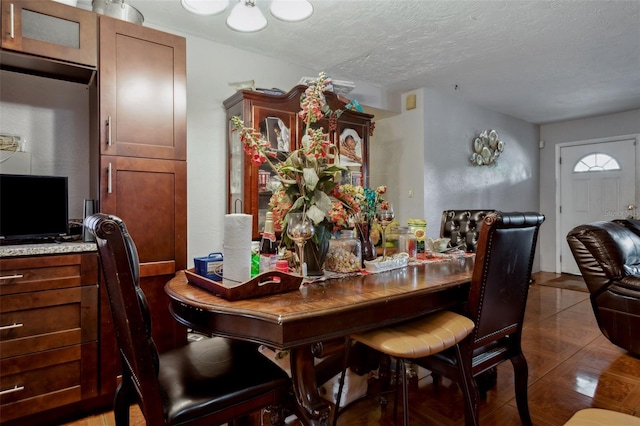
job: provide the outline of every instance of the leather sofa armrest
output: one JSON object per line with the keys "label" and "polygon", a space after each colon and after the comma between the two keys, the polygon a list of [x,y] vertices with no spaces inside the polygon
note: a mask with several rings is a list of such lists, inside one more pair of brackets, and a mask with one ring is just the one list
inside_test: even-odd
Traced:
{"label": "leather sofa armrest", "polygon": [[612,221],[621,225],[635,233],[636,235],[640,236],[640,219],[620,219]]}
{"label": "leather sofa armrest", "polygon": [[627,276],[618,281],[617,286],[624,288],[629,291],[629,296],[637,298],[640,298],[640,276]]}

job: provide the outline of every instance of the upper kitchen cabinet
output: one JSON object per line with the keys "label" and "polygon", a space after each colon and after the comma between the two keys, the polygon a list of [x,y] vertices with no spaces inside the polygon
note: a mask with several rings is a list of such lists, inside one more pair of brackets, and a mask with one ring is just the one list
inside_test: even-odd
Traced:
{"label": "upper kitchen cabinet", "polygon": [[3,69],[18,71],[85,83],[89,81],[97,66],[97,15],[92,12],[69,6],[53,1],[16,1],[2,0],[1,5],[2,21],[2,37],[1,41],[2,53],[0,63]]}
{"label": "upper kitchen cabinet", "polygon": [[179,160],[186,160],[186,40],[181,37],[100,15],[99,107],[100,125],[100,151],[102,155]]}
{"label": "upper kitchen cabinet", "polygon": [[[233,131],[232,116],[240,116],[245,124],[260,132],[264,138],[270,141],[273,154],[272,161],[285,160],[289,152],[298,148],[304,129],[304,124],[298,114],[300,110],[300,99],[307,87],[299,84],[286,94],[276,95],[247,90],[239,91],[224,101],[228,122],[228,188],[227,211],[231,213],[244,213],[253,215],[253,238],[258,239],[263,228],[266,214],[269,209],[269,200],[278,183],[268,164],[255,165],[244,151],[237,131]],[[346,104],[333,92],[325,92],[326,101],[333,111],[342,111],[339,117],[332,124],[326,118],[315,124],[329,134],[330,141],[338,147],[340,154],[338,161],[347,168],[341,178],[343,183],[352,183],[358,185],[368,185],[369,138],[371,133],[373,116],[347,109]]]}

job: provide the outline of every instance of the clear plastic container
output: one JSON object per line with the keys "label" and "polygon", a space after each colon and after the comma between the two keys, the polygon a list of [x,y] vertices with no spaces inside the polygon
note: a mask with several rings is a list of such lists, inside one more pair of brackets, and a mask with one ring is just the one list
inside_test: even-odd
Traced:
{"label": "clear plastic container", "polygon": [[398,235],[398,252],[404,252],[409,254],[409,260],[415,260],[417,253],[417,244],[416,237],[413,231],[408,227],[395,227]]}
{"label": "clear plastic container", "polygon": [[346,272],[356,272],[360,270],[362,266],[361,242],[354,236],[353,230],[341,230],[339,238],[331,238],[327,256],[324,265],[324,269],[328,271],[345,273]]}

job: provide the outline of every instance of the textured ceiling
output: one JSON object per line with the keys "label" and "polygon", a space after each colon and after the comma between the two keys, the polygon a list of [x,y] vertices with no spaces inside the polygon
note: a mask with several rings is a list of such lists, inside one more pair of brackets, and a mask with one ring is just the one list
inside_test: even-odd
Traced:
{"label": "textured ceiling", "polygon": [[535,123],[546,123],[640,108],[640,0],[616,1],[587,0],[479,1],[452,0],[446,1],[414,0],[310,0],[314,6],[314,15],[302,23],[282,23],[268,13],[269,0],[256,0],[269,22],[266,30],[251,34],[237,33],[227,28],[224,22],[230,8],[218,16],[200,17],[184,11],[177,0],[127,0],[145,15],[145,23],[169,28],[318,70],[325,70],[336,79],[361,81],[393,91],[403,92],[424,87],[454,94],[476,104]]}

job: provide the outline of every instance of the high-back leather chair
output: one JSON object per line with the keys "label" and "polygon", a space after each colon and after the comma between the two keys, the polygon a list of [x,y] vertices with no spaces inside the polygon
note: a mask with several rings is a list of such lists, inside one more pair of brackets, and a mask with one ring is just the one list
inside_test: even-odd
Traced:
{"label": "high-back leather chair", "polygon": [[602,333],[614,344],[636,355],[640,354],[640,221],[631,219],[610,221],[601,221],[577,226],[568,233],[566,238],[590,294],[590,298],[595,317]]}
{"label": "high-back leather chair", "polygon": [[467,252],[475,252],[476,250],[481,224],[486,215],[496,210],[444,210],[442,216],[440,234],[440,238],[450,238],[448,247],[459,247]]}
{"label": "high-back leather chair", "polygon": [[[475,377],[509,359],[513,364],[517,405],[522,425],[532,425],[527,401],[528,367],[521,349],[521,335],[533,261],[539,228],[545,218],[537,213],[512,213],[496,212],[486,216],[480,229],[475,262],[468,301],[463,311],[476,325],[469,338],[460,343],[460,348],[463,368],[457,365],[455,352],[449,350],[413,361],[432,372],[435,382],[442,375],[460,383],[465,383],[464,371],[468,370]],[[476,381],[471,379],[470,391],[466,392],[463,386],[466,424],[477,424],[479,396]]]}
{"label": "high-back leather chair", "polygon": [[139,262],[136,248],[122,220],[117,217],[99,213],[85,218],[84,227],[95,236],[103,270],[122,364],[122,382],[117,388],[114,403],[116,425],[129,425],[129,405],[138,403],[148,425],[208,424],[218,425],[263,408],[271,407],[271,424],[284,424],[282,409],[289,397],[290,381],[286,373],[259,353],[255,344],[217,337],[204,339],[159,355],[151,335],[151,320],[146,298],[139,284]]}

